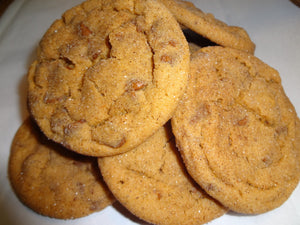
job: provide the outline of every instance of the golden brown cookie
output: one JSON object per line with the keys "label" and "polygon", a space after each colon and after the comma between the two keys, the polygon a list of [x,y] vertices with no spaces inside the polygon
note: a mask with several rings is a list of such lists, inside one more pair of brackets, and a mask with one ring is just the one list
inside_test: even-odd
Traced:
{"label": "golden brown cookie", "polygon": [[192,55],[190,78],[187,90],[172,120],[172,128],[175,135],[177,144],[188,171],[198,184],[210,195],[232,210],[242,213],[261,213],[274,209],[287,200],[299,182],[300,171],[299,154],[300,149],[299,142],[300,134],[297,115],[293,106],[284,92],[278,72],[254,56],[238,50],[220,47],[206,47]]}
{"label": "golden brown cookie", "polygon": [[224,214],[227,210],[222,206],[210,197],[187,175],[179,154],[175,146],[175,141],[170,126],[161,127],[156,133],[145,142],[132,151],[115,156],[109,157],[99,158],[98,162],[102,175],[108,186],[116,198],[130,211],[138,217],[150,223],[165,225],[174,225],[178,224],[183,225],[188,225],[203,224]]}
{"label": "golden brown cookie", "polygon": [[27,119],[17,132],[14,138],[12,145],[9,163],[9,176],[13,189],[20,200],[26,205],[38,213],[46,216],[63,219],[72,219],[85,216],[102,209],[111,204],[114,200],[113,196],[104,183],[99,172],[96,159],[89,157],[76,154],[63,148],[59,145],[50,141],[42,134],[31,120]]}
{"label": "golden brown cookie", "polygon": [[219,45],[230,47],[242,50],[250,53],[254,53],[255,48],[255,44],[251,40],[248,34],[243,28],[235,26],[230,26],[223,22],[217,19],[210,13],[205,13],[199,9],[192,3],[187,1],[177,0],[159,0],[164,3],[167,7],[174,15],[178,21],[186,27],[196,32]]}
{"label": "golden brown cookie", "polygon": [[113,155],[130,150],[141,143],[150,136],[171,117],[186,86],[189,69],[189,51],[187,42],[177,22],[169,11],[160,3],[154,0],[130,0],[126,1],[116,0],[90,0],[65,12],[61,19],[54,22],[41,40],[38,58],[31,66],[28,76],[29,88],[28,97],[30,111],[46,136],[77,152],[88,155],[95,156]]}

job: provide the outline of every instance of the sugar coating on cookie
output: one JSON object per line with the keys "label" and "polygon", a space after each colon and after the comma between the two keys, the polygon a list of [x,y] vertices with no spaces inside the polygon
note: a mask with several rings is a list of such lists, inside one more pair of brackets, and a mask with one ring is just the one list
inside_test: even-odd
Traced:
{"label": "sugar coating on cookie", "polygon": [[299,137],[300,139],[299,120],[293,106],[284,92],[278,72],[252,55],[234,49],[219,47],[206,47],[192,55],[190,78],[187,90],[172,119],[172,128],[183,159],[190,174],[205,191],[224,205],[237,212],[244,213],[262,213],[273,209],[284,203],[289,197],[299,182],[300,171],[299,158]]}
{"label": "sugar coating on cookie", "polygon": [[196,7],[193,3],[187,1],[177,0],[160,0],[174,15],[178,21],[186,27],[209,39],[217,44],[228,47],[239,49],[253,54],[255,50],[255,45],[250,38],[246,30],[241,27],[235,26],[230,26],[222,21],[217,19],[210,13],[205,13],[200,9]]}
{"label": "sugar coating on cookie", "polygon": [[13,140],[9,162],[9,178],[16,194],[23,203],[38,213],[50,217],[62,219],[72,219],[82,217],[101,210],[113,202],[114,198],[104,183],[99,172],[96,159],[91,157],[83,156],[67,150],[59,145],[50,141],[42,134],[34,123],[28,118],[17,132]]}
{"label": "sugar coating on cookie", "polygon": [[186,86],[189,67],[189,50],[187,42],[177,22],[169,11],[160,3],[154,0],[129,0],[125,1],[117,0],[108,1],[104,0],[89,0],[65,12],[60,20],[55,21],[45,34],[40,43],[38,57],[29,70],[28,77],[29,88],[28,95],[29,108],[31,113],[47,137],[79,153],[94,156],[100,156],[113,155],[127,151],[138,145],[151,135],[171,117]]}
{"label": "sugar coating on cookie", "polygon": [[203,224],[223,215],[227,210],[204,192],[187,174],[179,154],[176,148],[174,137],[171,132],[171,127],[167,125],[160,128],[156,133],[145,142],[131,151],[116,156],[99,158],[98,161],[102,175],[108,186],[116,198],[130,211],[138,217],[150,223],[165,225],[173,225],[177,224],[184,225],[190,225]]}

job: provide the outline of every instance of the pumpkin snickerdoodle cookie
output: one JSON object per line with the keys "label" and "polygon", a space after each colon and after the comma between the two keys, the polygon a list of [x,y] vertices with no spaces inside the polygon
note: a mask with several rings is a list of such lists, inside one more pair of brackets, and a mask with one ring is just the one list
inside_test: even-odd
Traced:
{"label": "pumpkin snickerdoodle cookie", "polygon": [[141,143],[150,136],[160,127],[170,119],[186,86],[189,69],[189,50],[187,42],[177,22],[169,11],[161,3],[154,0],[130,0],[126,1],[116,0],[89,0],[65,12],[61,19],[55,21],[41,40],[38,57],[31,67],[28,74],[29,89],[28,100],[31,113],[45,135],[51,139],[79,153],[94,156],[102,156],[113,155],[128,151]]}
{"label": "pumpkin snickerdoodle cookie", "polygon": [[12,145],[9,163],[9,177],[13,188],[16,194],[23,203],[38,213],[46,216],[63,219],[72,219],[82,217],[101,210],[113,202],[114,198],[104,183],[99,172],[96,159],[90,157],[79,155],[65,149],[59,145],[50,141],[43,135],[35,124],[28,118],[19,129],[14,138]]}
{"label": "pumpkin snickerdoodle cookie", "polygon": [[175,146],[175,141],[171,132],[170,123],[159,129],[156,133],[145,142],[131,151],[116,156],[99,158],[98,161],[101,172],[106,183],[116,198],[130,211],[138,217],[148,222],[156,224],[167,225],[183,224],[190,225],[203,224],[223,215],[227,210],[209,196],[187,175],[179,154]]}
{"label": "pumpkin snickerdoodle cookie", "polygon": [[254,53],[255,48],[255,44],[251,40],[247,32],[241,27],[234,26],[230,26],[223,22],[217,19],[210,13],[205,13],[194,5],[193,3],[187,1],[177,0],[159,0],[166,5],[168,9],[172,12],[178,21],[186,27],[192,30],[217,44],[228,47],[239,49],[250,53]]}
{"label": "pumpkin snickerdoodle cookie", "polygon": [[288,199],[298,183],[300,174],[299,150],[299,120],[293,106],[284,92],[278,72],[254,56],[238,50],[220,47],[207,47],[200,50],[192,55],[190,78],[187,90],[172,120],[172,128],[175,135],[177,144],[188,171],[200,186],[209,194],[231,210],[242,213],[262,213],[273,209],[279,206]]}

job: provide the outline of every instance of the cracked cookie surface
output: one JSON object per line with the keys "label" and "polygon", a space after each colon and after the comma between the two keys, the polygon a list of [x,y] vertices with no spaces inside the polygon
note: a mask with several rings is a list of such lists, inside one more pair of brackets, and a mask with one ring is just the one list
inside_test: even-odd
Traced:
{"label": "cracked cookie surface", "polygon": [[103,178],[114,195],[127,209],[140,218],[148,222],[165,225],[184,224],[190,225],[203,224],[224,214],[227,210],[222,206],[207,195],[187,174],[175,145],[175,139],[171,132],[170,123],[159,129],[153,136],[132,151],[115,156],[99,158],[98,162]]}
{"label": "cracked cookie surface", "polygon": [[234,26],[230,26],[223,22],[217,19],[210,13],[205,13],[200,9],[196,7],[193,3],[187,1],[177,0],[160,0],[174,15],[179,22],[188,28],[192,30],[206,38],[218,44],[223,46],[230,47],[242,50],[250,53],[254,53],[255,49],[255,44],[251,40],[247,32],[242,27]]}
{"label": "cracked cookie surface", "polygon": [[95,158],[79,155],[65,149],[61,146],[47,139],[30,119],[27,119],[19,129],[16,134],[13,141],[10,155],[9,166],[9,177],[13,188],[16,194],[23,203],[38,213],[50,217],[62,219],[72,219],[82,217],[101,210],[113,202],[114,198],[102,179]]}
{"label": "cracked cookie surface", "polygon": [[228,48],[218,47],[206,47],[191,55],[191,74],[187,90],[172,119],[172,128],[176,138],[176,142],[179,148],[187,169],[193,178],[213,197],[232,210],[242,213],[262,213],[273,209],[281,205],[291,194],[299,182],[300,171],[299,158],[299,120],[293,106],[284,92],[278,72],[257,58],[244,52]]}
{"label": "cracked cookie surface", "polygon": [[60,20],[55,21],[45,34],[40,43],[38,57],[29,69],[28,78],[29,85],[28,100],[31,113],[47,137],[79,153],[94,156],[102,156],[113,155],[130,150],[141,143],[150,136],[172,116],[179,99],[183,93],[186,86],[189,67],[189,50],[188,45],[178,24],[171,14],[161,3],[151,0],[133,0],[123,1],[89,0],[65,12]]}

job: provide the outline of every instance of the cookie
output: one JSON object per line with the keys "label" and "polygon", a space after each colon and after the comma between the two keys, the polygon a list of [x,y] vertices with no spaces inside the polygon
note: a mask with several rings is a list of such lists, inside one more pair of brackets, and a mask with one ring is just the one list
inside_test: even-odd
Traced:
{"label": "cookie", "polygon": [[95,158],[79,155],[63,148],[59,145],[50,141],[42,134],[31,120],[27,119],[19,129],[16,134],[13,141],[11,151],[9,162],[9,179],[14,190],[19,199],[26,205],[38,213],[50,217],[62,219],[72,219],[82,217],[101,210],[112,203],[114,199],[111,193],[106,186],[101,177]]}
{"label": "cookie", "polygon": [[187,90],[172,119],[172,127],[176,140],[179,149],[189,173],[200,186],[209,194],[231,210],[242,213],[253,214],[266,212],[279,206],[287,200],[299,182],[300,171],[299,158],[299,138],[300,133],[297,115],[293,106],[284,92],[279,73],[256,57],[242,51],[217,46],[203,48],[192,55],[190,78]]}
{"label": "cookie", "polygon": [[188,225],[203,224],[224,214],[227,210],[222,206],[206,194],[187,174],[175,145],[175,141],[168,124],[158,130],[155,134],[142,144],[133,150],[129,152],[115,156],[99,158],[98,161],[101,172],[106,183],[114,195],[127,209],[138,217],[148,222],[155,224],[167,225],[184,224]]}
{"label": "cookie", "polygon": [[70,149],[82,154],[93,156],[102,156],[113,155],[128,151],[141,143],[150,136],[160,127],[170,119],[186,86],[189,69],[189,50],[187,42],[179,25],[172,15],[161,3],[154,0],[133,0],[123,1],[89,0],[71,9],[63,14],[62,19],[55,21],[42,38],[37,59],[29,69],[28,78],[29,87],[28,96],[29,107],[31,113],[46,136]]}
{"label": "cookie", "polygon": [[223,46],[230,47],[242,50],[253,54],[255,50],[255,44],[251,40],[247,32],[243,28],[235,26],[230,26],[223,22],[217,19],[210,13],[205,13],[201,10],[196,7],[193,3],[187,1],[177,0],[159,0],[166,5],[168,9],[172,12],[178,21],[186,27],[198,33],[208,39],[218,44]]}

